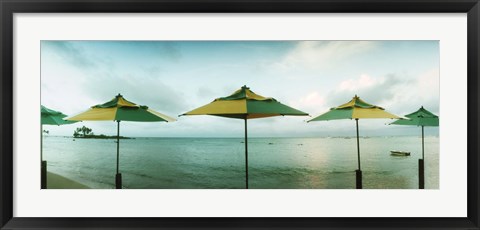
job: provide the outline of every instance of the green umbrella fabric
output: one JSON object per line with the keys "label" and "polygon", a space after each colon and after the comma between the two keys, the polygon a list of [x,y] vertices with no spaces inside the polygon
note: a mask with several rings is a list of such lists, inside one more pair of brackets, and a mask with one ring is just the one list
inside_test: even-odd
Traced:
{"label": "green umbrella fabric", "polygon": [[75,121],[71,121],[62,119],[68,116],[58,111],[53,110],[41,105],[41,124],[50,125],[58,125],[71,124],[77,122]]}
{"label": "green umbrella fabric", "polygon": [[243,86],[232,94],[228,96],[215,99],[214,101],[210,103],[183,114],[181,115],[211,115],[231,118],[244,119],[251,119],[278,116],[306,116],[309,114],[288,106],[281,103],[275,99],[270,97],[265,97],[255,93],[246,86]]}
{"label": "green umbrella fabric", "polygon": [[327,112],[311,119],[307,122],[316,121],[338,120],[341,119],[364,119],[387,118],[398,119],[400,117],[385,111],[385,109],[381,107],[367,103],[355,95],[352,100],[346,103],[336,107],[332,108]]}
{"label": "green umbrella fabric", "polygon": [[84,112],[71,117],[67,118],[67,120],[83,121],[89,120],[90,121],[124,121],[147,122],[153,122],[162,121],[171,122],[175,121],[175,119],[148,108],[147,106],[142,105],[138,105],[127,100],[120,94],[111,100],[105,103],[93,106],[88,110]]}
{"label": "green umbrella fabric", "polygon": [[401,125],[420,126],[439,126],[439,117],[436,115],[427,110],[422,106],[420,109],[414,112],[404,116],[408,118],[409,119],[400,119],[395,121],[389,124],[397,125]]}

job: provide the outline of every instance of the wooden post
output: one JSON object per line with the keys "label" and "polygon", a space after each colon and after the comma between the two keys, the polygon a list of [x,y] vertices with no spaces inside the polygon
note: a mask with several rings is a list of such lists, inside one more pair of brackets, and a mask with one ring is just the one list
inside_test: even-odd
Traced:
{"label": "wooden post", "polygon": [[47,161],[41,161],[41,189],[46,189],[47,187]]}
{"label": "wooden post", "polygon": [[419,162],[419,189],[424,189],[424,161],[423,159],[419,159],[418,164]]}
{"label": "wooden post", "polygon": [[122,177],[121,173],[117,173],[115,178],[116,188],[117,189],[122,189]]}
{"label": "wooden post", "polygon": [[363,171],[359,170],[354,171],[356,172],[356,189],[362,189],[362,172]]}

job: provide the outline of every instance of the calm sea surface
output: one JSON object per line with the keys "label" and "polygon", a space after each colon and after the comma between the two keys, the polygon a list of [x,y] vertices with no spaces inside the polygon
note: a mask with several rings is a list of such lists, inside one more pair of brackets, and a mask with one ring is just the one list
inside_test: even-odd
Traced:
{"label": "calm sea surface", "polygon": [[[243,138],[137,138],[135,139],[120,140],[120,170],[125,188],[140,189],[184,189],[219,188],[233,189],[245,187],[245,159]],[[248,143],[249,151],[249,187],[261,189],[355,189],[355,171],[357,167],[357,159],[356,138],[250,138]],[[80,182],[92,188],[114,188],[116,164],[116,142],[112,139],[76,139],[65,137],[43,136],[43,154],[48,163],[48,170]],[[410,137],[373,137],[360,139],[361,157],[361,165],[363,173],[363,187],[367,189],[418,189],[418,160],[421,156],[421,136]],[[425,188],[439,189],[439,137],[425,137]],[[390,156],[390,150],[411,151],[411,156],[406,157]]]}

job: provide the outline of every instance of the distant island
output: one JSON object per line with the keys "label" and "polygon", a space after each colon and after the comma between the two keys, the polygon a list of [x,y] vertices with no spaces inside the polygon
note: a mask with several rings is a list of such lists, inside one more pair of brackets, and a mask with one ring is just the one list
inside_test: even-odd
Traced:
{"label": "distant island", "polygon": [[[117,139],[117,137],[118,136],[108,136],[103,134],[97,135],[92,132],[92,129],[85,126],[77,128],[74,132],[73,135],[74,138],[85,138],[104,139]],[[121,139],[135,139],[129,137],[119,136],[118,138]]]}

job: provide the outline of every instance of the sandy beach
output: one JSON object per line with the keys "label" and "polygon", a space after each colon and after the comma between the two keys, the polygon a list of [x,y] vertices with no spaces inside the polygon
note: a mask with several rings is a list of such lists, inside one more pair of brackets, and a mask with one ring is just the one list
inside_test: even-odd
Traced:
{"label": "sandy beach", "polygon": [[47,173],[47,189],[89,189],[89,187],[77,182],[54,173],[48,172]]}

